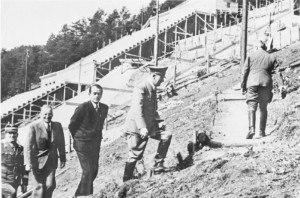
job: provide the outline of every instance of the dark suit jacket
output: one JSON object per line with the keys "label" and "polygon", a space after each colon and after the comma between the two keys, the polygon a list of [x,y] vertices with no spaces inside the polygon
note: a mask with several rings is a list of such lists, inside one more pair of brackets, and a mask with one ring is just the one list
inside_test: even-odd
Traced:
{"label": "dark suit jacket", "polygon": [[74,150],[87,150],[92,149],[93,144],[92,143],[96,142],[100,142],[102,138],[102,131],[105,118],[106,119],[108,111],[108,106],[102,103],[99,103],[99,109],[97,113],[91,101],[87,101],[79,105],[76,109],[70,121],[69,128],[70,133],[71,133],[74,140]]}
{"label": "dark suit jacket", "polygon": [[[24,150],[24,160],[25,164],[31,164],[33,169],[41,169],[47,164],[55,169],[57,168],[58,160],[58,151],[59,153],[61,163],[66,161],[65,148],[65,143],[63,130],[61,124],[58,122],[51,122],[51,131],[52,133],[50,149],[48,147],[48,137],[47,130],[45,124],[43,120],[38,120],[30,125],[29,129],[29,133],[25,143]],[[39,158],[38,155],[42,155]]]}
{"label": "dark suit jacket", "polygon": [[242,88],[247,88],[251,86],[258,86],[267,87],[272,89],[272,77],[271,75],[273,70],[276,63],[276,59],[265,51],[261,49],[260,49],[248,56],[244,64],[242,75]]}
{"label": "dark suit jacket", "polygon": [[125,126],[126,131],[130,133],[139,133],[140,128],[147,128],[150,134],[159,130],[157,120],[155,119],[158,115],[156,109],[157,111],[157,102],[156,91],[147,80],[141,83],[141,84],[134,88],[133,94],[132,97],[132,103],[126,119]]}

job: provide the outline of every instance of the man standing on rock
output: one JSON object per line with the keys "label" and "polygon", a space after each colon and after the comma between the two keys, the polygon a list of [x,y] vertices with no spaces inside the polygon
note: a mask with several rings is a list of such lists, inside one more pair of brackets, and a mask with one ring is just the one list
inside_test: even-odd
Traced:
{"label": "man standing on rock", "polygon": [[66,160],[65,151],[65,146],[64,135],[62,125],[58,122],[52,121],[53,113],[52,107],[45,105],[41,107],[40,119],[32,123],[29,128],[28,136],[25,143],[24,150],[24,159],[26,167],[26,171],[32,169],[32,180],[34,187],[32,194],[32,198],[51,198],[53,192],[56,187],[55,174],[58,164],[58,156],[60,159],[60,168],[64,168]]}
{"label": "man standing on rock", "polygon": [[82,169],[82,173],[81,180],[77,189],[75,193],[75,197],[80,196],[87,196],[93,194],[93,182],[97,175],[98,171],[98,165],[100,149],[102,137],[102,131],[105,118],[106,119],[108,111],[108,106],[99,102],[102,96],[103,90],[101,86],[97,84],[93,84],[89,89],[90,100],[79,105],[76,109],[72,117],[69,125],[69,129],[72,136],[74,140],[73,146],[76,151]]}
{"label": "man standing on rock", "polygon": [[170,131],[166,131],[158,126],[160,121],[157,111],[157,104],[156,87],[160,86],[164,79],[167,67],[149,67],[150,71],[150,74],[148,78],[134,89],[132,99],[132,103],[125,122],[126,138],[129,148],[129,156],[125,166],[124,174],[123,179],[124,182],[133,178],[133,172],[137,161],[141,159],[147,144],[148,138],[149,137],[160,141],[154,161],[154,170],[159,171],[166,169],[163,164],[171,141],[172,135]]}
{"label": "man standing on rock", "polygon": [[248,107],[248,111],[249,131],[245,139],[252,139],[255,134],[256,120],[256,114],[257,106],[259,106],[260,112],[260,118],[259,137],[264,137],[265,133],[267,118],[267,106],[272,100],[273,95],[272,90],[273,86],[272,79],[272,73],[277,62],[276,63],[276,58],[266,52],[266,47],[265,42],[259,41],[257,46],[258,50],[248,56],[245,61],[242,72],[242,80],[241,87],[244,94],[246,91],[246,100]]}

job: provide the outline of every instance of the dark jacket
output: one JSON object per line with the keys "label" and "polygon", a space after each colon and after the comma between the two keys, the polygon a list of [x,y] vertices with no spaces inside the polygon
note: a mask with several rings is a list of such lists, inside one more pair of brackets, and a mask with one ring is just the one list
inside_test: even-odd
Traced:
{"label": "dark jacket", "polygon": [[108,110],[108,106],[102,103],[99,103],[99,109],[97,113],[91,101],[87,101],[79,105],[76,109],[72,117],[71,118],[69,126],[69,130],[74,140],[74,149],[77,150],[82,150],[80,149],[87,150],[83,147],[87,147],[89,146],[89,142],[100,142],[102,138],[102,131],[104,122],[107,116]]}
{"label": "dark jacket", "polygon": [[26,185],[28,185],[28,172],[25,171],[24,163],[23,148],[21,145],[17,144],[16,143],[15,150],[10,143],[5,140],[1,142],[1,167],[2,171],[1,173],[2,183],[7,183],[12,185],[17,186],[21,184]]}
{"label": "dark jacket", "polygon": [[261,49],[259,49],[246,58],[242,72],[242,81],[241,85],[244,89],[248,88],[252,86],[258,86],[267,87],[272,89],[272,77],[271,75],[276,63],[276,59],[265,51]]}
{"label": "dark jacket", "polygon": [[51,122],[51,130],[52,136],[51,138],[50,149],[48,143],[48,137],[47,130],[45,124],[43,120],[39,120],[32,123],[29,128],[29,133],[25,143],[24,152],[24,156],[25,164],[31,164],[33,169],[42,169],[47,163],[56,170],[58,163],[58,153],[59,151],[60,161],[62,162],[66,162],[65,147],[64,133],[63,132],[62,125],[58,122]]}

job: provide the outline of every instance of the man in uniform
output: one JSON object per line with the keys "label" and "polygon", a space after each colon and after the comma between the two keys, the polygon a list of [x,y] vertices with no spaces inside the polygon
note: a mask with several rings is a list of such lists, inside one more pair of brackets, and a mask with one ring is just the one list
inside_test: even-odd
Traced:
{"label": "man in uniform", "polygon": [[28,180],[28,172],[25,172],[23,151],[23,147],[17,143],[18,133],[18,129],[8,124],[5,128],[5,139],[1,141],[1,152],[2,184],[2,197],[9,198],[15,198],[17,193],[17,189],[21,184],[21,190],[24,194],[27,190]]}
{"label": "man in uniform", "polygon": [[41,107],[40,119],[32,123],[29,128],[28,136],[25,143],[24,154],[26,170],[32,170],[32,179],[34,187],[32,194],[32,198],[51,198],[53,192],[56,187],[55,174],[58,164],[58,156],[60,159],[60,168],[64,167],[66,162],[65,149],[64,133],[63,132],[62,125],[58,122],[52,121],[53,111],[51,107],[47,105]]}
{"label": "man in uniform", "polygon": [[159,122],[161,121],[157,112],[157,104],[156,87],[160,86],[164,79],[167,67],[149,67],[150,71],[148,78],[134,89],[132,99],[132,103],[125,122],[126,138],[129,148],[129,156],[125,166],[124,174],[123,179],[124,182],[128,180],[132,179],[135,166],[137,161],[141,159],[143,155],[149,137],[160,141],[154,161],[154,170],[160,171],[161,170],[165,170],[164,163],[163,165],[171,140],[172,136],[171,132],[167,131],[159,127]]}
{"label": "man in uniform", "polygon": [[108,106],[100,102],[102,96],[103,90],[101,86],[97,84],[93,84],[89,89],[90,100],[79,105],[76,109],[71,119],[69,126],[69,130],[74,140],[73,146],[76,151],[82,169],[82,173],[81,180],[75,193],[75,197],[80,196],[87,196],[93,194],[93,182],[97,175],[98,171],[99,156],[102,137],[102,131],[105,118],[106,119],[108,111]]}
{"label": "man in uniform", "polygon": [[267,107],[268,103],[272,101],[273,94],[272,91],[273,86],[272,79],[272,73],[277,62],[276,63],[276,58],[266,52],[266,47],[265,42],[259,41],[257,45],[258,50],[248,56],[245,61],[242,72],[242,80],[241,87],[244,94],[246,91],[246,100],[248,107],[248,111],[249,131],[245,139],[252,139],[255,133],[256,121],[256,112],[258,105],[260,110],[260,118],[259,137],[264,137],[265,133],[267,118]]}

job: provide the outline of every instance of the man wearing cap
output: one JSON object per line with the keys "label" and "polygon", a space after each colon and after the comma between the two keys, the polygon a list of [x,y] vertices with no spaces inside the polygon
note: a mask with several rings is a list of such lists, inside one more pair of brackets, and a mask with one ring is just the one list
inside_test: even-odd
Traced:
{"label": "man wearing cap", "polygon": [[76,152],[82,169],[82,173],[81,180],[79,184],[75,193],[75,197],[80,196],[87,196],[93,194],[93,183],[98,173],[100,147],[101,145],[103,124],[107,116],[108,110],[108,106],[100,102],[100,100],[102,97],[103,90],[101,86],[97,84],[92,84],[89,89],[89,94],[90,100],[79,105],[76,109],[70,121],[69,130],[74,140],[73,146]]}
{"label": "man wearing cap", "polygon": [[159,122],[162,121],[159,117],[157,111],[157,104],[156,87],[160,86],[164,79],[167,67],[149,67],[150,71],[150,75],[146,80],[136,87],[134,88],[131,107],[128,113],[125,124],[126,135],[126,139],[129,147],[129,156],[126,163],[124,173],[123,180],[124,182],[133,178],[133,172],[137,161],[141,159],[143,155],[149,137],[160,141],[154,161],[154,170],[160,171],[166,169],[163,164],[171,141],[172,136],[171,132],[167,131],[159,127]]}
{"label": "man wearing cap", "polygon": [[21,186],[21,190],[24,194],[27,190],[28,180],[28,172],[25,172],[23,151],[23,147],[17,143],[18,133],[18,129],[9,124],[5,128],[5,139],[1,141],[1,161],[2,175],[1,173],[2,179],[2,197],[9,198],[15,198],[17,193],[18,186],[22,185]]}
{"label": "man wearing cap", "polygon": [[53,113],[52,107],[45,105],[41,107],[40,119],[32,123],[29,127],[28,135],[25,142],[24,151],[24,159],[26,167],[26,170],[32,170],[32,180],[34,187],[32,194],[32,198],[51,198],[53,192],[56,187],[55,174],[58,164],[58,158],[60,158],[60,168],[64,168],[66,160],[65,151],[65,146],[64,135],[62,125],[58,122],[52,121]]}
{"label": "man wearing cap", "polygon": [[272,73],[274,70],[277,63],[276,58],[266,52],[266,46],[263,41],[259,41],[257,45],[257,51],[256,51],[248,56],[245,61],[242,72],[242,78],[241,87],[244,94],[246,91],[246,100],[248,107],[248,111],[249,131],[245,139],[252,139],[255,134],[256,120],[256,112],[258,105],[260,110],[260,116],[259,137],[264,137],[265,133],[267,118],[267,106],[272,100],[273,95],[272,90],[273,86],[272,79]]}

